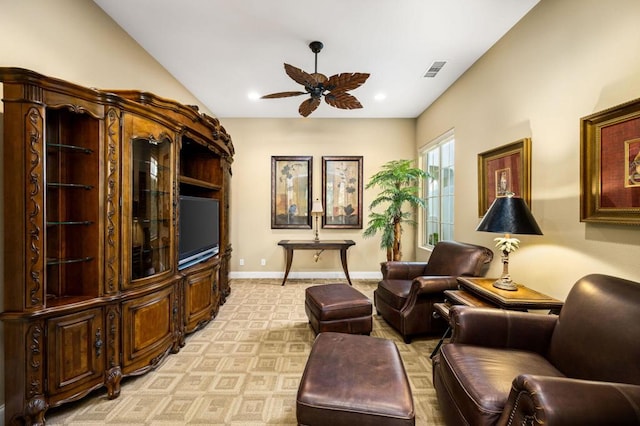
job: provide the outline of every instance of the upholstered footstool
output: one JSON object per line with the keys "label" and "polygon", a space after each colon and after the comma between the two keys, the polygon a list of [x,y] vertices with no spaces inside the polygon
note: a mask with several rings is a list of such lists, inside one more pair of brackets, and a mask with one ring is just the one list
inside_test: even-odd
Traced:
{"label": "upholstered footstool", "polygon": [[372,305],[369,299],[351,286],[341,283],[339,284],[327,284],[308,287],[305,291],[305,311],[309,319],[309,323],[316,334],[329,331],[356,334],[370,334],[372,330]]}
{"label": "upholstered footstool", "polygon": [[298,424],[310,426],[319,425],[344,426],[367,425],[395,426],[400,425],[415,425],[415,414],[412,394],[401,357],[395,344],[390,340],[367,336],[328,332],[317,335],[311,351],[299,387],[296,400],[296,414]]}

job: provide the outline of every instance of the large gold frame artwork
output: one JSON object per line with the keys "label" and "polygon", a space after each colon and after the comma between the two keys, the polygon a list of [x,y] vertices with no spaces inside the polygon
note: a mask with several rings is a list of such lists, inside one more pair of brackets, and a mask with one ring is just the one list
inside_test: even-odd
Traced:
{"label": "large gold frame artwork", "polygon": [[585,222],[640,225],[640,98],[593,114],[580,119],[581,139],[580,161],[581,167],[581,194],[580,221]]}

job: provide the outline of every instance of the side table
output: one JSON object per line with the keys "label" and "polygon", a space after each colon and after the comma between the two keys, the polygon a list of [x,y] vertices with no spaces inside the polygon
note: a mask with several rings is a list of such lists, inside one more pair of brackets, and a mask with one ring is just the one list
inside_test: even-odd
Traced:
{"label": "side table", "polygon": [[548,310],[554,314],[558,314],[563,306],[563,302],[529,288],[521,284],[517,284],[517,291],[511,291],[503,290],[493,287],[496,278],[479,278],[459,277],[457,280],[462,291],[467,291],[493,304],[497,307],[510,310]]}
{"label": "side table", "polygon": [[[521,284],[517,284],[518,289],[513,292],[492,287],[497,278],[457,277],[459,290],[444,290],[445,302],[434,304],[434,314],[444,318],[448,323],[450,318],[450,307],[454,305],[460,305],[478,307],[485,307],[519,311],[540,310],[549,310],[549,314],[559,314],[564,302],[529,288]],[[451,327],[449,326],[431,354],[431,359],[435,355],[444,341],[450,335]]]}

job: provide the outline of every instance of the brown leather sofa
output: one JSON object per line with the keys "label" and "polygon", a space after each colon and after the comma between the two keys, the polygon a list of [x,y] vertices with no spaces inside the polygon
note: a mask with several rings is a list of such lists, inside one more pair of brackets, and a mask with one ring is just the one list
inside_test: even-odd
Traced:
{"label": "brown leather sofa", "polygon": [[593,274],[583,277],[571,289],[559,316],[483,308],[452,307],[449,318],[454,331],[451,341],[443,345],[433,364],[433,380],[441,410],[447,425],[640,425],[640,283],[604,275]]}
{"label": "brown leather sofa", "polygon": [[377,314],[381,316],[402,335],[405,342],[409,343],[414,335],[433,333],[442,333],[447,327],[446,321],[433,315],[434,310],[433,305],[444,300],[444,290],[457,288],[457,276],[484,276],[493,257],[493,252],[486,247],[454,241],[442,241],[435,245],[428,262],[382,262],[381,269],[383,277],[374,293],[374,301]]}

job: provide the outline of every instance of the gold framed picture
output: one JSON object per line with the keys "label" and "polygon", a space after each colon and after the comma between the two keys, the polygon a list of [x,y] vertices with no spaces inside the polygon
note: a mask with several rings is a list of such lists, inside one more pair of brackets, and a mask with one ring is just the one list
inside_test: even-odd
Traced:
{"label": "gold framed picture", "polygon": [[580,221],[585,222],[594,222],[620,224],[640,224],[640,98],[579,119],[580,120],[581,134],[581,147],[580,151],[581,172]]}
{"label": "gold framed picture", "polygon": [[478,154],[478,174],[479,216],[482,217],[496,198],[506,196],[511,193],[518,197],[523,198],[529,207],[531,203],[531,138],[524,138],[512,143]]}

